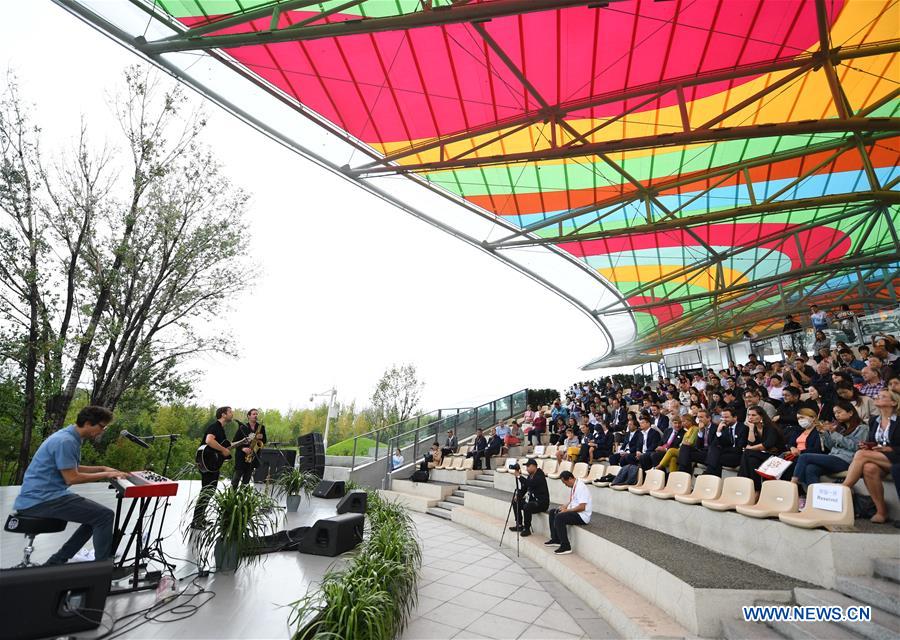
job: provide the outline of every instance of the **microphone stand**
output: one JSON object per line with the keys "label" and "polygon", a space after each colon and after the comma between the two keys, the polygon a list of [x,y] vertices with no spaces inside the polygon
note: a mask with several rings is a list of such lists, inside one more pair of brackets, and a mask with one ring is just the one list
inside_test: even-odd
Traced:
{"label": "microphone stand", "polygon": [[[174,583],[174,573],[175,565],[169,562],[165,559],[165,555],[162,549],[163,531],[163,527],[170,503],[170,497],[166,496],[156,538],[151,544],[146,547],[146,554],[149,559],[151,552],[156,552],[159,556],[152,558],[161,562],[172,578]],[[171,454],[174,441],[178,439],[178,434],[169,434],[162,436],[151,436],[149,439],[155,440],[161,438],[168,438],[168,447],[162,476],[167,477]],[[150,523],[149,530],[152,534],[155,519],[159,504],[160,497],[156,497]]]}

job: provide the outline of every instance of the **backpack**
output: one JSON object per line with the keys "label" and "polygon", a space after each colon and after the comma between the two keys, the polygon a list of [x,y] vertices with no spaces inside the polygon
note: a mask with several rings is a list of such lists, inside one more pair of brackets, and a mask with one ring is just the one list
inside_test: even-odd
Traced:
{"label": "backpack", "polygon": [[419,469],[414,472],[410,477],[410,481],[418,483],[423,483],[428,482],[429,478],[429,473],[427,469]]}
{"label": "backpack", "polygon": [[866,518],[870,518],[875,515],[876,511],[875,505],[871,497],[859,494],[853,494],[852,499],[854,511],[854,517],[857,519]]}
{"label": "backpack", "polygon": [[631,464],[622,467],[611,484],[614,485],[636,485],[637,481],[639,468],[638,465]]}

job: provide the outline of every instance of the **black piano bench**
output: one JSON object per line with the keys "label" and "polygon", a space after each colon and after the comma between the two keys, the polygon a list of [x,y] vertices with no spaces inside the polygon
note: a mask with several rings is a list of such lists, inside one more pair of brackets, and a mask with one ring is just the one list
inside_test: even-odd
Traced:
{"label": "black piano bench", "polygon": [[3,530],[8,532],[24,534],[26,539],[23,561],[14,568],[22,568],[36,566],[31,560],[31,555],[34,549],[34,540],[38,534],[60,532],[64,530],[68,524],[65,520],[12,513],[8,516]]}

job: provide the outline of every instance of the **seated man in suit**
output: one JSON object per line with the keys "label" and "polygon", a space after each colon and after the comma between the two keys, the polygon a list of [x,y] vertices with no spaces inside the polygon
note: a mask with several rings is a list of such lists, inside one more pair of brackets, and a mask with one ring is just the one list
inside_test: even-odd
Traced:
{"label": "seated man in suit", "polygon": [[642,435],[640,447],[634,452],[629,454],[625,459],[624,464],[639,464],[644,471],[648,470],[653,464],[652,459],[652,453],[661,443],[661,437],[658,431],[652,427],[652,417],[643,413],[639,419],[640,432]]}
{"label": "seated man in suit", "polygon": [[735,467],[739,465],[748,436],[749,430],[748,425],[738,423],[732,409],[726,407],[721,410],[721,421],[710,439],[709,451],[707,457],[707,463],[706,474],[721,476],[722,466]]}
{"label": "seated man in suit", "polygon": [[531,535],[531,523],[533,514],[547,511],[549,507],[549,493],[546,476],[533,458],[526,460],[525,467],[528,476],[522,477],[520,468],[513,471],[518,483],[518,491],[513,498],[513,503],[516,521],[516,526],[510,527],[510,531],[520,530],[522,538]]}
{"label": "seated man in suit", "polygon": [[476,453],[481,453],[487,448],[487,440],[481,427],[476,430],[476,436],[474,440],[473,445],[468,451],[466,455],[467,458],[471,457],[475,459],[475,463],[480,469],[480,456],[475,458]]}
{"label": "seated man in suit", "polygon": [[629,430],[625,435],[621,443],[617,452],[612,454],[609,459],[610,465],[623,465],[628,463],[625,460],[627,456],[632,455],[643,445],[643,434],[632,422],[629,426]]}
{"label": "seated man in suit", "polygon": [[490,461],[491,456],[500,455],[503,444],[503,440],[497,435],[495,430],[490,430],[490,439],[486,441],[484,448],[476,451],[473,456],[474,460],[473,468],[476,470],[481,470],[481,459],[484,458],[485,462],[485,469],[491,470]]}
{"label": "seated man in suit", "polygon": [[458,439],[455,435],[454,431],[451,429],[447,431],[447,438],[445,446],[442,449],[442,455],[445,456],[457,453],[459,449]]}

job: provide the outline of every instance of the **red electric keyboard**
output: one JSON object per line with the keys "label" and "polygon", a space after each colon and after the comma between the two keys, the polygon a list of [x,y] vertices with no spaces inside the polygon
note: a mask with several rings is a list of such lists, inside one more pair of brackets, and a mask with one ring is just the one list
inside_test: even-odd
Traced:
{"label": "red electric keyboard", "polygon": [[177,495],[178,483],[156,473],[152,471],[137,471],[129,473],[126,478],[111,480],[110,486],[116,490],[118,497],[134,498],[167,497]]}

